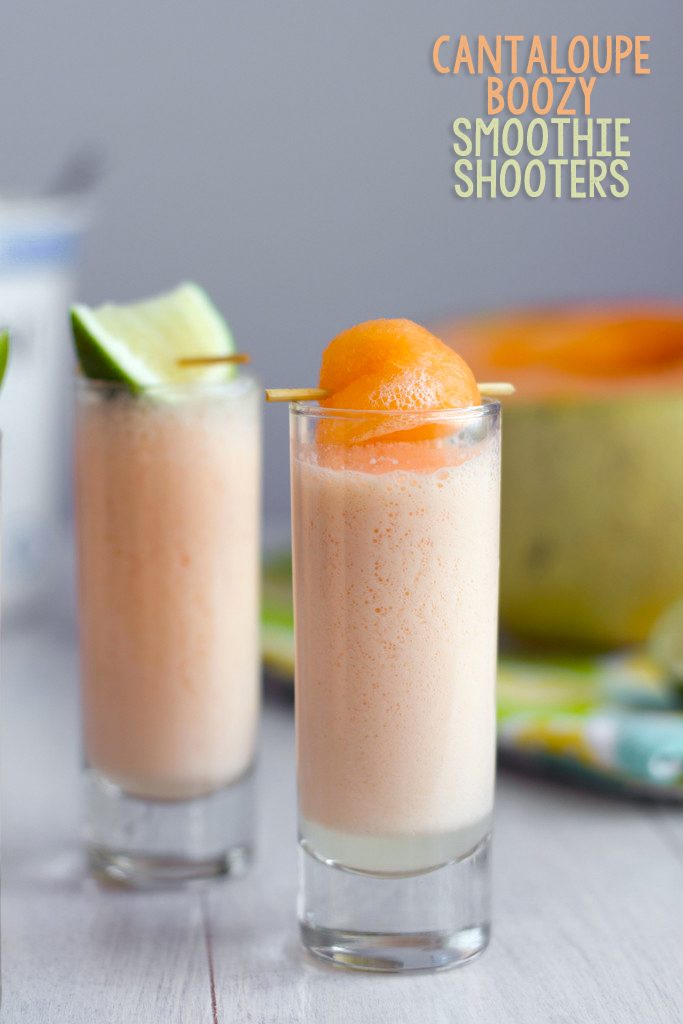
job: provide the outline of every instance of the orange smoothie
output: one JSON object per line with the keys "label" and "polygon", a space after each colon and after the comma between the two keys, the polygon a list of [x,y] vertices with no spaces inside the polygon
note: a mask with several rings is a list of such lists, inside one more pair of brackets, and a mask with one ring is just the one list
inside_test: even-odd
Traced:
{"label": "orange smoothie", "polygon": [[89,765],[131,795],[160,800],[179,800],[208,794],[236,780],[248,770],[253,759],[259,706],[259,595],[260,467],[258,391],[248,378],[238,378],[225,384],[166,388],[133,398],[123,387],[84,383],[80,385],[76,441],[76,488],[81,666],[86,754]]}
{"label": "orange smoothie", "polygon": [[468,855],[489,832],[493,802],[495,758],[495,695],[499,516],[499,441],[496,432],[464,449],[444,442],[381,443],[355,447],[309,444],[293,452],[292,483],[295,582],[298,767],[302,841],[319,858],[362,871],[385,873],[420,871]]}

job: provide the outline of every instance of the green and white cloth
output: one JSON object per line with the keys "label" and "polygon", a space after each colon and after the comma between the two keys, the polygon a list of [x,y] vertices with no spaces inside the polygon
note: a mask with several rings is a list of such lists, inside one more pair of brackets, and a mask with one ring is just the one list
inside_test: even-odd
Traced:
{"label": "green and white cloth", "polygon": [[534,765],[562,772],[579,779],[602,781],[642,795],[683,800],[683,704],[678,687],[644,653],[628,653],[604,657],[582,658],[535,658],[530,660],[508,656],[500,658],[498,678],[498,749]]}
{"label": "green and white cloth", "polygon": [[[536,769],[569,775],[578,781],[608,784],[611,788],[657,798],[683,800],[683,687],[642,650],[605,656],[585,657],[526,657],[504,654],[498,664],[498,745],[501,753]],[[263,626],[263,659],[268,672],[291,683],[294,671],[293,614],[291,596],[291,565],[288,555],[268,563],[264,581]]]}

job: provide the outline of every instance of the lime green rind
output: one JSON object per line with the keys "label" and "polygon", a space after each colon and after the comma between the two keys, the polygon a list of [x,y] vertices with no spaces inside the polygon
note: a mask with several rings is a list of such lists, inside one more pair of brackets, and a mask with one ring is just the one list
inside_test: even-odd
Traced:
{"label": "lime green rind", "polygon": [[501,560],[501,621],[507,633],[530,643],[554,643],[580,650],[606,651],[645,641],[659,613],[683,595],[683,516],[675,513],[683,506],[683,476],[680,471],[680,444],[674,443],[683,433],[683,396],[679,394],[615,394],[611,400],[510,404],[505,411],[505,436],[502,477]]}
{"label": "lime green rind", "polygon": [[144,390],[144,386],[138,384],[136,380],[123,370],[121,366],[111,359],[106,350],[100,347],[85,328],[83,322],[88,311],[86,306],[74,305],[70,311],[70,315],[73,337],[79,364],[84,375],[91,379],[120,382],[126,384],[132,392],[137,393]]}
{"label": "lime green rind", "polygon": [[5,329],[0,331],[0,386],[4,379],[8,363],[10,346],[10,338],[9,331]]}
{"label": "lime green rind", "polygon": [[231,379],[237,370],[231,365],[181,369],[175,360],[186,355],[226,355],[235,351],[235,343],[230,329],[203,289],[192,283],[184,283],[166,294],[129,305],[106,304],[95,309],[78,303],[71,308],[70,315],[75,348],[82,371],[89,378],[124,383],[134,394],[156,386],[200,378],[209,381],[225,381]]}

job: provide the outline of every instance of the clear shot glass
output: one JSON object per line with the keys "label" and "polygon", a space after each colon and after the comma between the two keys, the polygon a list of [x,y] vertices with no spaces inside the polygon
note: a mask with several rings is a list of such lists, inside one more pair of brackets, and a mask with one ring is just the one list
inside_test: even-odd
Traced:
{"label": "clear shot glass", "polygon": [[500,404],[493,402],[475,408],[430,412],[352,412],[294,404],[290,415],[296,656],[296,705],[300,867],[299,920],[303,943],[314,955],[347,967],[377,971],[436,969],[468,961],[486,948],[490,927],[490,842],[495,778],[495,698],[500,498]]}
{"label": "clear shot glass", "polygon": [[135,396],[119,384],[79,380],[77,387],[75,473],[81,691],[85,754],[85,841],[93,874],[132,887],[174,886],[191,880],[242,872],[251,858],[253,836],[253,768],[260,700],[259,610],[260,485],[261,463],[259,391],[251,377],[240,375],[226,382],[155,387]]}

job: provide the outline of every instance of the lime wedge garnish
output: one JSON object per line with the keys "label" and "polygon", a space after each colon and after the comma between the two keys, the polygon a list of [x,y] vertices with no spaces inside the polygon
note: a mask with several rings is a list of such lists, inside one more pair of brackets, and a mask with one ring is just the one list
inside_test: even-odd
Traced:
{"label": "lime wedge garnish", "polygon": [[7,367],[10,346],[9,331],[5,330],[0,330],[0,386],[4,378]]}
{"label": "lime wedge garnish", "polygon": [[649,639],[649,651],[652,658],[660,665],[675,679],[683,682],[683,600],[680,600],[666,610],[656,622]]}
{"label": "lime wedge garnish", "polygon": [[158,385],[180,383],[190,380],[224,381],[235,373],[234,366],[217,364],[191,367],[179,365],[178,360],[191,357],[229,355],[235,351],[234,341],[229,328],[204,291],[195,284],[184,283],[172,291],[151,299],[128,305],[105,304],[94,309],[80,304],[71,307],[71,321],[75,345],[82,372],[90,378],[125,382],[133,392]]}

